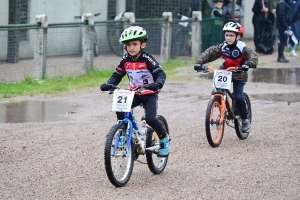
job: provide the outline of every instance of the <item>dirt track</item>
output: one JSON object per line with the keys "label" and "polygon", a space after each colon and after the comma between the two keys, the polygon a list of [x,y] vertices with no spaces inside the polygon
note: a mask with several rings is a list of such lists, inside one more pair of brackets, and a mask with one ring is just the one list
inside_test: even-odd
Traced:
{"label": "dirt track", "polygon": [[[239,140],[232,128],[226,126],[225,133],[221,146],[212,149],[206,141],[204,122],[205,112],[212,87],[211,80],[199,79],[198,75],[190,68],[185,70],[190,81],[182,83],[168,81],[160,94],[159,105],[159,114],[165,116],[169,124],[170,132],[172,138],[169,162],[165,171],[159,175],[153,175],[145,164],[135,162],[133,173],[129,182],[124,188],[116,188],[110,184],[105,174],[103,155],[105,136],[115,121],[115,114],[110,111],[111,96],[104,94],[100,94],[98,87],[70,94],[52,97],[46,96],[22,97],[14,99],[46,100],[57,100],[76,106],[76,113],[67,115],[68,120],[63,122],[39,123],[0,124],[0,199],[150,199],[279,199],[300,200],[300,138],[299,131],[300,103],[299,86],[289,86],[276,84],[258,83],[247,83],[245,90],[251,98],[253,117],[252,130],[247,140]],[[266,94],[272,95],[283,93],[287,96],[292,95],[295,99],[289,103],[285,100],[273,101],[267,100]],[[140,116],[142,109],[136,108],[135,115]],[[294,63],[299,63],[299,58],[295,58]],[[271,64],[276,62],[266,61]],[[142,156],[141,161],[146,161]],[[268,65],[262,67],[273,67]]]}

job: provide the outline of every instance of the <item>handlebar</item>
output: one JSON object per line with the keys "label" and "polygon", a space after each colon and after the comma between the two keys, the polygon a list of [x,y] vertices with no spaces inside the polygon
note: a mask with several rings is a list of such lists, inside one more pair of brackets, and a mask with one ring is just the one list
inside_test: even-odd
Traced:
{"label": "handlebar", "polygon": [[[215,72],[214,71],[219,69],[215,69],[211,67],[207,66],[204,65],[204,68],[206,69],[202,70],[195,70],[198,72],[203,71],[203,73],[211,72]],[[225,69],[221,69],[223,70],[237,72],[244,72],[241,67],[230,67]]]}
{"label": "handlebar", "polygon": [[[77,18],[81,19],[83,16],[74,16],[75,20]],[[94,13],[96,14],[92,14],[95,16],[99,16],[101,13]]]}
{"label": "handlebar", "polygon": [[[145,91],[149,92],[150,91],[154,93],[154,91],[150,90],[147,89],[147,87],[146,89],[144,85],[140,86],[136,87],[138,88],[132,89],[134,90],[128,89],[128,90],[140,93],[147,92]],[[106,84],[112,87],[111,88],[109,91],[102,91],[102,93],[114,94],[113,93],[115,89],[120,89],[120,88],[112,84]]]}

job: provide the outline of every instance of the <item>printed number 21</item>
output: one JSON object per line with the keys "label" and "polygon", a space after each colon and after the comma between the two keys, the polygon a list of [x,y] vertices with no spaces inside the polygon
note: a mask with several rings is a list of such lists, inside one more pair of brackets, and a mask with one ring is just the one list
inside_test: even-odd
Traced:
{"label": "printed number 21", "polygon": [[218,81],[221,82],[227,82],[227,77],[226,76],[222,77],[224,76],[218,76]]}
{"label": "printed number 21", "polygon": [[122,101],[124,98],[124,102],[125,104],[127,100],[127,96],[123,98],[123,97],[124,96],[118,96],[118,100],[117,103],[122,103]]}

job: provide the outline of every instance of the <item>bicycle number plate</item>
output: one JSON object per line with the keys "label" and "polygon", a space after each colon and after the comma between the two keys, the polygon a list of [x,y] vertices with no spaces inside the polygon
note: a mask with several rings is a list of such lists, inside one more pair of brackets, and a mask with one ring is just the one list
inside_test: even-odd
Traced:
{"label": "bicycle number plate", "polygon": [[232,72],[231,71],[221,70],[215,70],[214,72],[213,83],[213,87],[217,88],[226,89],[230,89],[231,85],[232,76]]}
{"label": "bicycle number plate", "polygon": [[123,112],[130,112],[132,104],[133,99],[134,97],[134,93],[133,91],[125,90],[114,90],[113,99],[112,107],[112,111]]}

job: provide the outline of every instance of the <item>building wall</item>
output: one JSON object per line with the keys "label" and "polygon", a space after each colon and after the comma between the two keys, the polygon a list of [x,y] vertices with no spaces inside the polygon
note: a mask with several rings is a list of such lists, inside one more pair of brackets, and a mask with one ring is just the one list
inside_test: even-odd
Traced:
{"label": "building wall", "polygon": [[[107,15],[109,8],[113,5],[110,5],[113,0],[94,0],[53,0],[49,1],[43,0],[28,0],[28,24],[35,24],[35,15],[45,14],[48,18],[48,23],[63,23],[79,21],[73,17],[88,13],[100,13],[102,14],[94,19],[97,21],[107,20]],[[49,48],[48,51],[50,56],[60,55],[61,53],[70,52],[70,54],[82,51],[81,50],[81,43],[80,39],[81,32],[81,28],[67,28],[63,29],[56,29],[48,30],[49,34],[48,41]],[[242,22],[245,28],[245,33],[244,38],[253,38],[252,9],[255,0],[243,0],[242,6],[246,15],[243,17]],[[28,34],[27,40],[23,40],[19,42],[19,51],[18,53],[20,58],[33,58],[35,30],[30,30]],[[0,25],[7,25],[8,23],[9,0],[2,0],[0,10]],[[7,39],[8,35],[7,31],[0,31],[0,41],[1,45],[0,56],[0,60],[5,60],[7,53]],[[101,41],[101,45],[107,45],[106,38],[107,32],[105,26],[97,26],[96,30]],[[116,7],[116,14],[125,10],[126,4],[126,0],[114,0]],[[135,9],[139,9],[143,6],[140,3],[136,5]]]}
{"label": "building wall", "polygon": [[242,6],[244,13],[244,18],[242,20],[242,24],[244,27],[245,31],[244,38],[248,39],[252,39],[254,34],[254,30],[252,22],[252,17],[253,15],[252,8],[254,4],[255,0],[243,0],[242,2]]}

